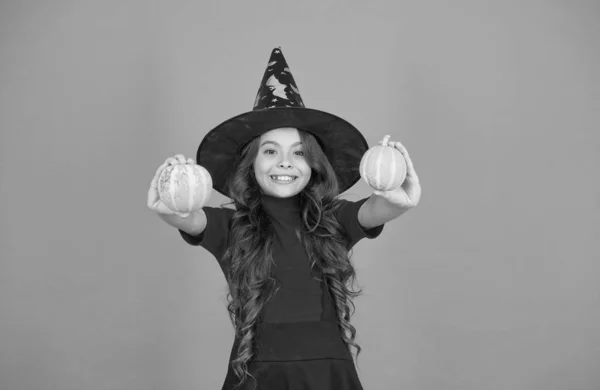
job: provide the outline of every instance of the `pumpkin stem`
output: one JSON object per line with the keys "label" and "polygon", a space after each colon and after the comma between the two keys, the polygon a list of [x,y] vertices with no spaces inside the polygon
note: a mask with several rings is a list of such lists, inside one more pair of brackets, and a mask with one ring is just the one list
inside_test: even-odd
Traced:
{"label": "pumpkin stem", "polygon": [[385,135],[381,144],[385,146],[389,145],[388,144],[388,141],[390,137],[390,135]]}

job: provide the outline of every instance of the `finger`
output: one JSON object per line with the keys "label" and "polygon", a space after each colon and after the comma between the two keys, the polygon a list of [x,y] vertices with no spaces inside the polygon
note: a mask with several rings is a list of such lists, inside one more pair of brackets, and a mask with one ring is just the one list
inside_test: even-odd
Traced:
{"label": "finger", "polygon": [[166,215],[170,215],[175,213],[175,212],[169,209],[162,201],[158,200],[157,200],[154,206],[150,208],[154,210],[154,211],[160,214]]}
{"label": "finger", "polygon": [[150,188],[148,192],[147,199],[147,207],[153,210],[157,209],[156,208],[158,198],[157,197],[158,192],[154,189]]}
{"label": "finger", "polygon": [[168,158],[165,162],[158,167],[152,180],[151,179],[150,187],[148,191],[147,200],[147,206],[152,209],[156,209],[156,204],[159,199],[158,191],[157,187],[159,178],[162,172],[165,168],[169,166],[169,162],[170,158]]}
{"label": "finger", "polygon": [[167,163],[163,163],[157,170],[151,182],[147,197],[147,206],[152,209],[155,209],[157,201],[159,198],[157,186],[158,180],[163,169],[169,165]]}
{"label": "finger", "polygon": [[185,157],[181,154],[177,154],[167,160],[169,160],[171,165],[185,164]]}
{"label": "finger", "polygon": [[147,207],[152,209],[153,203],[154,195],[152,187],[151,187],[148,192],[147,197]]}
{"label": "finger", "polygon": [[175,155],[171,158],[175,161],[174,164],[181,164],[183,160],[184,164],[185,162],[185,157],[181,154],[177,154]]}
{"label": "finger", "polygon": [[413,164],[409,154],[406,148],[399,142],[394,142],[394,147],[400,151],[404,157],[407,165],[407,175],[414,176],[412,177],[417,177],[417,175]]}
{"label": "finger", "polygon": [[147,206],[151,209],[156,209],[156,205],[159,198],[158,190],[154,179],[153,182],[150,187],[148,191],[147,198]]}
{"label": "finger", "polygon": [[160,166],[158,168],[151,182],[151,188],[156,188],[157,186],[158,179],[163,170],[169,165],[168,160],[167,160]]}
{"label": "finger", "polygon": [[195,164],[195,160],[191,158],[188,158],[187,163],[190,164],[194,165]]}

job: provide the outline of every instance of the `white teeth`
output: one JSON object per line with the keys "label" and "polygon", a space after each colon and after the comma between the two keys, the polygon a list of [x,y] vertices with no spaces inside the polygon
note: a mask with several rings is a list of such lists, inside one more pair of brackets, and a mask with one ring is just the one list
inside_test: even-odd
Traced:
{"label": "white teeth", "polygon": [[291,181],[295,179],[294,177],[288,176],[271,176],[274,180],[283,181]]}

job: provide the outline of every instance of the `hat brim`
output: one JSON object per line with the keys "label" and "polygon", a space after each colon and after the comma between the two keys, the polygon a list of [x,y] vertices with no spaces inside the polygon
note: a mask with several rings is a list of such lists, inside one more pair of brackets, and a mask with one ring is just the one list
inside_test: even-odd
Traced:
{"label": "hat brim", "polygon": [[228,197],[227,190],[227,181],[232,175],[235,169],[234,164],[237,156],[245,144],[256,137],[276,128],[287,127],[294,127],[308,132],[315,136],[337,175],[341,194],[354,185],[360,178],[359,167],[362,157],[368,148],[368,144],[360,131],[347,121],[335,115],[323,111],[302,107],[278,107],[246,112],[225,121],[214,128],[203,139],[198,149],[196,157],[197,163],[207,169],[211,175],[214,189],[223,195]]}

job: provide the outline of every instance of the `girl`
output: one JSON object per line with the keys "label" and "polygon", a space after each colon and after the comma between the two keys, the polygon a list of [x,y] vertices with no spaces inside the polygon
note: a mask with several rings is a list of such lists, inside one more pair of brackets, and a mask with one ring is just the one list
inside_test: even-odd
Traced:
{"label": "girl", "polygon": [[280,49],[274,49],[252,112],[228,120],[209,132],[198,149],[197,162],[209,171],[213,180],[213,188],[231,199],[235,209],[220,207],[205,207],[188,215],[179,215],[166,208],[159,199],[156,188],[158,177],[168,164],[195,164],[180,154],[168,159],[157,170],[150,187],[147,204],[166,222],[177,229],[187,243],[204,247],[217,259],[228,283],[228,311],[236,333],[222,390],[296,390],[362,390],[350,350],[353,346],[359,355],[361,348],[354,342],[356,331],[349,321],[354,309],[352,301],[360,292],[351,289],[356,274],[350,260],[352,248],[360,239],[379,237],[385,224],[419,203],[420,185],[406,149],[398,142],[388,143],[403,153],[407,164],[407,178],[399,190],[375,193],[371,197],[352,202],[337,196],[359,180],[358,165],[368,146],[359,131],[342,119],[330,114],[305,108]]}

